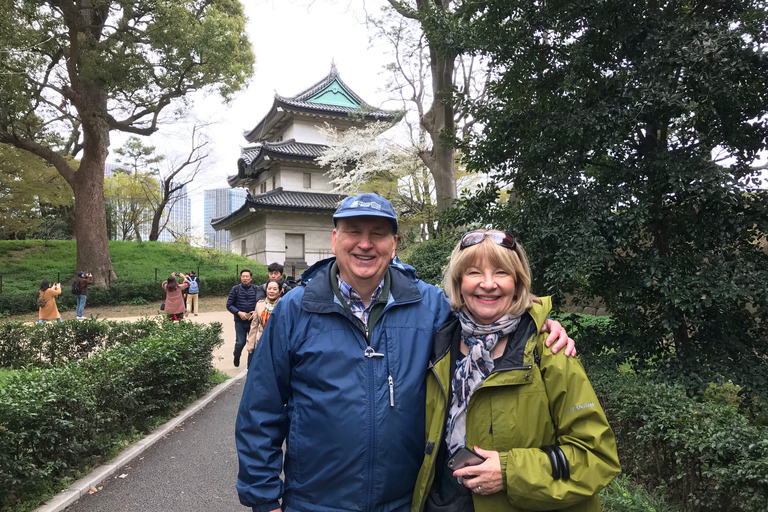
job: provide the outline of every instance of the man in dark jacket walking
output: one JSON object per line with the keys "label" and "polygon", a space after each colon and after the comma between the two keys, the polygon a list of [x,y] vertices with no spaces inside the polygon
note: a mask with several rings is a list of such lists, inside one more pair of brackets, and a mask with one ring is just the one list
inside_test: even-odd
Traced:
{"label": "man in dark jacket walking", "polygon": [[[317,262],[302,275],[302,284],[277,303],[253,354],[236,424],[239,471],[236,487],[242,504],[257,512],[279,512],[281,498],[285,512],[367,511],[404,512],[409,509],[417,475],[424,457],[425,381],[433,335],[452,313],[443,291],[418,279],[413,268],[402,264],[395,256],[398,223],[392,204],[375,193],[346,198],[333,216],[332,251],[336,257]],[[285,440],[287,449],[283,459],[282,447]]]}
{"label": "man in dark jacket walking", "polygon": [[[239,367],[241,354],[246,342],[251,323],[251,315],[255,308],[256,302],[256,296],[254,288],[251,284],[252,278],[251,270],[243,269],[240,274],[241,283],[233,287],[230,292],[226,304],[227,310],[231,312],[234,316],[236,338],[234,352],[234,366]],[[250,364],[251,355],[249,355],[249,362]]]}

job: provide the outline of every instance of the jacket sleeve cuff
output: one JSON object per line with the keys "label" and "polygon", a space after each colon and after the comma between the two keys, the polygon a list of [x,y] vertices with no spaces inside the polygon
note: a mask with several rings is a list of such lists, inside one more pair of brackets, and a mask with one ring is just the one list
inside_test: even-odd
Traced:
{"label": "jacket sleeve cuff", "polygon": [[501,469],[502,482],[503,490],[506,494],[507,488],[507,470],[508,452],[500,452],[499,457]]}
{"label": "jacket sleeve cuff", "polygon": [[281,509],[280,503],[277,500],[256,506],[252,506],[252,512],[270,512],[277,509],[277,510]]}

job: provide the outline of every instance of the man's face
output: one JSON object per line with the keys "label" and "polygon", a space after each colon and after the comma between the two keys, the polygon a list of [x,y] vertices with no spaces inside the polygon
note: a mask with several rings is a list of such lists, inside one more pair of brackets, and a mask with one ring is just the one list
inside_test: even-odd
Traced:
{"label": "man's face", "polygon": [[251,273],[249,272],[242,272],[241,275],[241,283],[245,286],[249,286],[251,282],[252,278]]}
{"label": "man's face", "polygon": [[269,279],[279,280],[282,278],[282,274],[280,271],[274,270],[275,271],[271,271],[268,273]]}
{"label": "man's face", "polygon": [[332,252],[336,256],[341,278],[357,291],[377,286],[386,272],[390,261],[395,255],[397,238],[393,233],[392,225],[385,218],[372,216],[344,218],[338,220],[337,226],[332,235]]}

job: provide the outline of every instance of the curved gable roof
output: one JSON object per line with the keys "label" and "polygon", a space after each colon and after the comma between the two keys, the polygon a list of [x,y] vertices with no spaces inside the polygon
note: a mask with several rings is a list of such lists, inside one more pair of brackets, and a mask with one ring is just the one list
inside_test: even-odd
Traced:
{"label": "curved gable roof", "polygon": [[290,97],[284,97],[276,94],[272,107],[266,116],[251,130],[243,134],[250,143],[264,140],[275,126],[288,116],[290,112],[339,117],[353,117],[357,116],[368,121],[380,120],[387,121],[395,121],[401,114],[396,111],[387,111],[370,106],[351,89],[340,77],[338,70],[334,64],[329,75],[296,96]]}

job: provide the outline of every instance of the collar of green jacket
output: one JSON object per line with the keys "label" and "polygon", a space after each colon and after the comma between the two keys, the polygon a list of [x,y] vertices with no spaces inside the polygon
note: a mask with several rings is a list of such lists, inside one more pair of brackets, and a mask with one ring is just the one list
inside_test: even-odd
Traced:
{"label": "collar of green jacket", "polygon": [[[551,309],[551,297],[541,297],[541,303],[534,303],[531,308],[522,315],[521,321],[515,332],[511,334],[507,342],[507,348],[494,371],[499,371],[533,364],[533,346],[527,347],[529,340],[540,331]],[[461,329],[458,315],[454,314],[438,331],[435,336],[430,359],[430,366],[434,366],[439,361],[449,354],[456,337],[460,335]]]}

